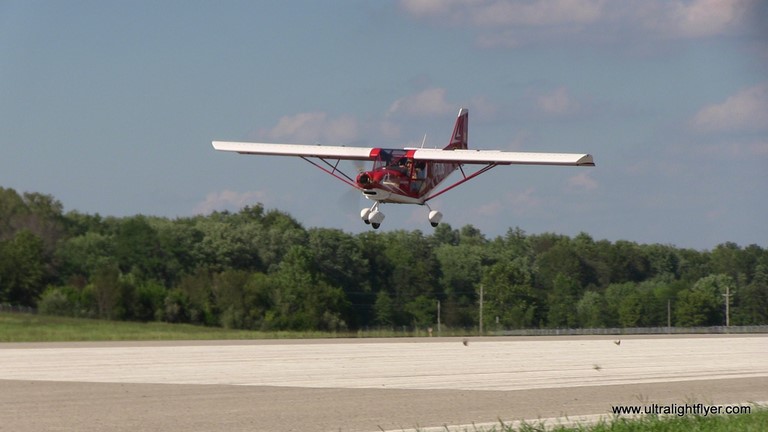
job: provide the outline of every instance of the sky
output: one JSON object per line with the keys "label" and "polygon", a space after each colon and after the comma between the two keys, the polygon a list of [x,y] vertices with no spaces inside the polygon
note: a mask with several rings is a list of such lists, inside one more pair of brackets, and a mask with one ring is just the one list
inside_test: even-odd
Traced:
{"label": "sky", "polygon": [[[768,3],[755,0],[546,0],[256,1],[120,0],[76,1],[0,0],[0,187],[52,195],[69,211],[120,217],[139,214],[177,218],[257,204],[287,212],[305,227],[337,228],[355,234],[371,229],[360,221],[359,211],[370,204],[355,190],[297,158],[236,155],[212,150],[212,140],[318,144],[395,148],[420,146],[426,134],[426,148],[447,146],[458,109],[469,108],[469,148],[522,151],[591,153],[597,167],[501,166],[429,202],[454,229],[471,224],[491,239],[517,226],[531,235],[550,232],[572,236],[585,232],[597,240],[625,240],[707,250],[725,242],[768,247]],[[387,204],[381,230],[431,230],[425,207]],[[345,165],[354,175],[360,167]]]}

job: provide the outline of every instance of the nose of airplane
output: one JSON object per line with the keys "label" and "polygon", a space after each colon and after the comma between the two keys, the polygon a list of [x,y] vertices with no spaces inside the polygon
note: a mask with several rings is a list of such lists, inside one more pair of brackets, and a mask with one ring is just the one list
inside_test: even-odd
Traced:
{"label": "nose of airplane", "polygon": [[373,180],[372,175],[368,172],[361,172],[357,177],[356,181],[358,185],[364,188],[368,188],[369,187],[373,184]]}

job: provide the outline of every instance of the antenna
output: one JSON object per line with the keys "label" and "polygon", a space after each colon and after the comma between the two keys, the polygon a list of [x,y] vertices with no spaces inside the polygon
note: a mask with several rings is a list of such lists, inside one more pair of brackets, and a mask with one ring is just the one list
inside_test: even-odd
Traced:
{"label": "antenna", "polygon": [[421,146],[422,150],[424,147],[426,142],[427,136],[426,132],[424,135],[424,136]]}

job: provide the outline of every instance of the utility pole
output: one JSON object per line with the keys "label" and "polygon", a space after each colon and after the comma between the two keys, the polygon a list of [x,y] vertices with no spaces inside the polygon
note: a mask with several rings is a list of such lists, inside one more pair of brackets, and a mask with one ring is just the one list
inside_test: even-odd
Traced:
{"label": "utility pole", "polygon": [[667,306],[667,323],[668,333],[671,333],[671,299],[668,299]]}
{"label": "utility pole", "polygon": [[437,300],[437,323],[438,337],[440,337],[441,333],[441,304],[440,300]]}
{"label": "utility pole", "polygon": [[479,335],[483,336],[483,295],[484,291],[483,288],[483,284],[480,284],[480,293],[479,314]]}
{"label": "utility pole", "polygon": [[730,289],[730,285],[726,283],[726,293],[721,295],[725,296],[726,317],[726,327],[730,326],[729,314],[730,296],[731,298]]}

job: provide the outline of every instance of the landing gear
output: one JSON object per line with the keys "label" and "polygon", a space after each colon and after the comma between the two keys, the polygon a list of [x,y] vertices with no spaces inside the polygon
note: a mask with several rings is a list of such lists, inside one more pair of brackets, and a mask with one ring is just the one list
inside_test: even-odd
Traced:
{"label": "landing gear", "polygon": [[366,208],[361,210],[361,218],[365,224],[370,224],[374,229],[378,229],[385,217],[385,216],[382,212],[378,210],[379,203],[377,202],[370,208]]}
{"label": "landing gear", "polygon": [[432,227],[437,227],[441,221],[443,217],[442,213],[438,211],[430,209],[432,208],[427,204],[425,204],[430,211],[428,215],[428,219]]}
{"label": "landing gear", "polygon": [[384,214],[376,209],[369,213],[369,221],[374,229],[378,229],[382,221],[384,220],[385,216]]}
{"label": "landing gear", "polygon": [[437,227],[442,219],[443,216],[441,212],[433,210],[431,210],[428,216],[429,221],[432,227]]}
{"label": "landing gear", "polygon": [[369,214],[371,213],[371,209],[369,208],[365,208],[361,210],[360,216],[364,223],[368,225],[369,224],[371,223],[369,219]]}
{"label": "landing gear", "polygon": [[[384,213],[379,210],[379,206],[380,202],[376,201],[370,208],[363,208],[360,213],[360,217],[365,224],[370,225],[375,229],[379,228],[385,217]],[[432,227],[437,227],[442,220],[443,216],[441,212],[432,209],[426,204],[422,204],[427,206],[430,211],[428,215],[428,219]]]}

